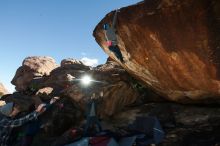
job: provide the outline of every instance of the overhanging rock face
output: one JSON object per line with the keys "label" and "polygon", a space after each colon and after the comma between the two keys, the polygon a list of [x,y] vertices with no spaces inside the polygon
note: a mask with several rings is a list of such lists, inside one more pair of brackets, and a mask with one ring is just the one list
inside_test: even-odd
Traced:
{"label": "overhanging rock face", "polygon": [[[116,25],[116,29],[118,44],[126,63],[120,63],[130,74],[143,81],[146,85],[165,97],[170,100],[186,103],[210,101],[215,101],[219,99],[220,91],[220,6],[220,1],[216,0],[183,0],[148,0],[125,8],[121,8],[118,14]],[[118,62],[120,62],[109,50],[106,44],[103,27],[105,23],[112,23],[114,11],[108,13],[105,17],[96,27],[93,34],[99,44],[109,56]]]}

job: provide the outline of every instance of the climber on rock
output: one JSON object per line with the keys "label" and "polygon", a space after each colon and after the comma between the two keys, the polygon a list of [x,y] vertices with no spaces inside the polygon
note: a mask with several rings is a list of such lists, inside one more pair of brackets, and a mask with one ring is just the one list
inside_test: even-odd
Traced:
{"label": "climber on rock", "polygon": [[15,116],[20,112],[18,108],[15,103],[11,102],[9,102],[0,108],[0,142],[0,146],[10,146],[9,141],[8,141],[11,135],[12,129],[16,128],[14,127],[19,127],[30,121],[37,119],[37,117],[43,113],[46,109],[44,108],[45,106],[45,104],[40,104],[34,111],[27,115],[23,117],[18,119],[14,119]]}
{"label": "climber on rock", "polygon": [[[26,126],[25,130],[24,131],[24,137],[23,137],[21,146],[31,146],[34,138],[37,133],[39,132],[41,126],[42,129],[44,126],[41,122],[40,120],[34,120],[36,121],[29,122]],[[50,101],[49,103],[45,104],[44,105],[45,110],[46,110],[50,109],[55,102],[61,98],[58,97],[53,97]]]}
{"label": "climber on rock", "polygon": [[[52,106],[52,104],[56,102],[59,98],[60,97],[53,97],[48,104],[44,104],[40,99],[41,98],[34,97],[33,99],[35,104],[34,104],[30,107],[30,114],[27,115],[20,118],[16,118],[19,116],[20,112],[19,107],[16,103],[12,102],[10,102],[0,107],[0,129],[1,127],[0,134],[0,146],[14,145],[17,141],[22,141],[22,146],[30,145],[28,144],[29,143],[31,143],[30,138],[33,139],[33,137],[37,132],[39,128],[40,130],[40,123],[38,119],[36,118],[46,110]],[[37,88],[28,88],[24,93],[29,96],[31,97],[35,95],[38,90]],[[17,137],[20,133],[24,133],[24,139],[22,140],[18,140]],[[17,129],[17,127],[21,127],[25,124],[26,124],[24,128],[25,128],[25,130],[21,130],[21,128]],[[27,142],[27,136],[28,138],[28,143]],[[17,131],[18,133],[15,132]]]}
{"label": "climber on rock", "polygon": [[116,32],[115,26],[116,24],[117,14],[118,10],[116,10],[113,20],[112,26],[111,26],[108,24],[104,24],[103,28],[104,26],[104,29],[105,37],[107,45],[110,51],[114,53],[114,54],[122,63],[124,62],[122,54],[118,46]]}

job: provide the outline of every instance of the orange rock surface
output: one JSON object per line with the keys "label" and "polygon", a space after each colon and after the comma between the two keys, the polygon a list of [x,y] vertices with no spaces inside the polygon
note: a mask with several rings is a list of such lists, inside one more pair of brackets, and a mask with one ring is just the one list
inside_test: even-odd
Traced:
{"label": "orange rock surface", "polygon": [[[155,0],[148,0],[137,4],[119,9],[116,25],[116,29],[118,44],[126,63],[120,63],[124,69],[161,95],[170,100],[187,103],[206,101],[214,101],[219,99],[220,91],[220,40],[220,1],[214,0],[210,1],[210,0],[163,0],[159,1]],[[105,23],[112,23],[113,16],[115,11],[108,13],[105,17],[96,27],[93,34],[99,44],[110,57],[118,62],[120,62],[109,50],[106,44],[103,27]]]}

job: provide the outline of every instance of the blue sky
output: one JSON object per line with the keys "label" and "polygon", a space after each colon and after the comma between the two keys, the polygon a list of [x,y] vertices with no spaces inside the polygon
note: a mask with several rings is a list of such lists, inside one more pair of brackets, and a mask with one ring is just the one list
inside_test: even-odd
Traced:
{"label": "blue sky", "polygon": [[115,9],[137,3],[142,0],[0,0],[0,74],[0,81],[12,92],[14,88],[10,83],[18,67],[21,66],[23,59],[28,56],[50,56],[54,58],[59,65],[61,59],[68,58],[84,59],[86,61],[92,61],[96,64],[101,64],[105,62],[108,56],[104,52],[98,45],[92,35],[93,30],[100,20],[109,12]]}

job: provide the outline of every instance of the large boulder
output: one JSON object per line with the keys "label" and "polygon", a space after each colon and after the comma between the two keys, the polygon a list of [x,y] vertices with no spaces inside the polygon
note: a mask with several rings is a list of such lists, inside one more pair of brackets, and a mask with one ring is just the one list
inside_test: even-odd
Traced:
{"label": "large boulder", "polygon": [[162,0],[158,1],[154,0],[147,0],[137,4],[119,9],[116,25],[116,29],[118,45],[126,63],[121,63],[107,47],[103,27],[105,23],[112,23],[112,21],[115,11],[110,12],[96,27],[93,34],[97,42],[110,57],[116,61],[133,76],[142,81],[149,87],[164,97],[169,100],[185,103],[214,102],[220,99],[220,53],[219,49],[220,45],[220,1],[216,0],[183,0]]}
{"label": "large boulder", "polygon": [[[103,117],[112,115],[120,111],[127,106],[135,102],[139,95],[138,91],[131,85],[130,81],[131,79],[128,73],[117,63],[113,61],[108,61],[106,64],[100,65],[98,67],[91,69],[87,66],[86,66],[76,61],[74,63],[63,65],[63,64],[59,67],[55,69],[51,72],[50,76],[44,78],[43,87],[49,87],[53,88],[52,94],[64,96],[70,98],[73,102],[77,103],[81,110],[85,111],[86,105],[88,101],[93,94],[100,98],[101,102],[100,107],[98,113]],[[86,87],[81,84],[80,80],[85,74],[91,76],[94,81],[90,86]],[[100,97],[100,95],[102,92],[104,96]]]}
{"label": "large boulder", "polygon": [[58,65],[56,64],[54,59],[50,57],[42,56],[31,56],[33,57],[29,57],[25,58],[23,62],[21,67],[18,68],[14,77],[11,82],[11,83],[17,87],[14,88],[18,91],[22,91],[26,90],[33,78],[41,78],[44,76],[48,76],[53,69],[57,68]]}
{"label": "large boulder", "polygon": [[0,83],[0,98],[3,94],[4,95],[9,93],[2,83]]}

